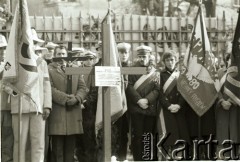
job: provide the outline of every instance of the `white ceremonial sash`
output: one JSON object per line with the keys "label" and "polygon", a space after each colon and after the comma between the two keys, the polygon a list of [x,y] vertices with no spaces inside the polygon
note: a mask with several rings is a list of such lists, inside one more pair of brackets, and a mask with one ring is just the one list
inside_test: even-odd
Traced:
{"label": "white ceremonial sash", "polygon": [[143,75],[136,81],[133,88],[136,90],[141,86],[144,82],[145,81],[155,73],[156,69],[152,70],[149,74]]}
{"label": "white ceremonial sash", "polygon": [[227,73],[225,73],[222,77],[220,81],[220,90],[221,88],[225,82],[226,81]]}
{"label": "white ceremonial sash", "polygon": [[173,84],[174,79],[176,81],[180,74],[180,72],[178,71],[174,71],[165,83],[163,87],[163,92],[165,93],[167,89],[168,89],[171,84],[172,82]]}

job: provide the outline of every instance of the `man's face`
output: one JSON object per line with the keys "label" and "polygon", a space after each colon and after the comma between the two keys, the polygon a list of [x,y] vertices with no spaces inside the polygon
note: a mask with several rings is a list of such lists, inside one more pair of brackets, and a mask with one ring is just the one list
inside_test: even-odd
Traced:
{"label": "man's face", "polygon": [[166,67],[170,70],[173,70],[175,68],[176,60],[174,56],[169,56],[171,57],[166,58],[164,62]]}
{"label": "man's face", "polygon": [[121,50],[117,50],[119,51],[119,55],[121,60],[121,62],[127,62],[129,57],[129,50],[125,49],[119,49]]}
{"label": "man's face", "polygon": [[0,47],[0,62],[3,62],[4,60],[6,49],[6,47]]}
{"label": "man's face", "polygon": [[149,55],[139,55],[138,58],[138,62],[143,66],[148,66],[149,62]]}
{"label": "man's face", "polygon": [[56,58],[63,57],[67,57],[67,53],[66,49],[62,49],[58,48],[57,47],[55,56]]}
{"label": "man's face", "polygon": [[44,56],[45,59],[52,59],[54,54],[54,48],[48,48],[48,54],[47,52]]}
{"label": "man's face", "polygon": [[102,58],[102,47],[99,47],[97,51],[98,53],[98,58]]}
{"label": "man's face", "polygon": [[88,57],[87,60],[84,61],[84,65],[88,67],[92,67],[94,64],[94,58],[90,57]]}

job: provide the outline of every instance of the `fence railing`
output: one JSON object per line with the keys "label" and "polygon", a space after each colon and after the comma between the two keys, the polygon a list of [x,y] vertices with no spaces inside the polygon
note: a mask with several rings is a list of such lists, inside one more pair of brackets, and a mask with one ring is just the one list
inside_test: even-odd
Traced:
{"label": "fence railing", "polygon": [[[132,46],[132,58],[135,54],[135,48],[141,44],[145,44],[151,46],[155,54],[161,55],[163,52],[169,49],[174,50],[179,53],[184,53],[185,51],[191,36],[191,31],[194,24],[194,19],[190,17],[166,17],[131,15],[113,15],[112,20],[115,37],[117,42],[129,42]],[[101,20],[99,17],[95,18],[91,16],[84,18],[80,16],[76,17],[50,16],[31,16],[30,19],[32,25],[37,31],[39,37],[47,41],[52,41],[58,43],[62,43],[72,41],[74,46],[80,46],[89,49],[93,49],[98,41],[101,40]],[[213,52],[217,57],[221,57],[225,51],[225,42],[232,39],[233,34],[236,22],[231,17],[231,23],[227,25],[224,14],[222,19],[214,18],[206,18],[205,20],[207,29]],[[10,27],[7,30],[1,31],[6,33],[8,37]]]}

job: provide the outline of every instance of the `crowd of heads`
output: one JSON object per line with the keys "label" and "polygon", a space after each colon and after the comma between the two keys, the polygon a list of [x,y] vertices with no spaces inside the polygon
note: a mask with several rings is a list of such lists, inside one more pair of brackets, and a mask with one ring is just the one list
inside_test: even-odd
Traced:
{"label": "crowd of heads", "polygon": [[[78,66],[82,66],[89,67],[93,66],[97,63],[102,59],[102,42],[100,41],[96,44],[94,52],[93,50],[85,49],[82,47],[74,47],[69,51],[67,47],[66,46],[61,44],[57,44],[53,42],[46,42],[38,37],[36,30],[32,27],[32,36],[34,47],[35,53],[46,60],[52,60],[53,58],[64,57],[68,57],[69,54],[73,57],[85,57],[84,61],[75,61]],[[136,62],[139,62],[141,66],[155,65],[155,57],[152,53],[152,48],[148,46],[142,45],[135,49],[136,51],[137,56],[136,58]],[[131,45],[128,43],[123,42],[117,44],[117,49],[119,54],[119,58],[122,63],[126,63],[130,61],[130,55],[132,55],[131,50]]]}
{"label": "crowd of heads", "polygon": [[[73,57],[85,57],[84,61],[74,61],[79,66],[91,67],[98,63],[102,58],[102,42],[100,41],[95,45],[95,50],[85,49],[82,47],[73,47],[70,51],[65,45],[61,44],[57,44],[53,42],[46,42],[38,37],[36,30],[33,28],[31,28],[33,44],[35,53],[36,54],[44,59],[52,62],[52,58],[63,57],[68,57],[69,54]],[[183,62],[184,54],[179,57],[177,52],[173,51],[174,50],[166,51],[162,54],[161,59],[159,54],[155,55],[150,46],[142,45],[135,48],[136,56],[135,58],[131,58],[132,52],[131,45],[128,43],[122,42],[117,44],[117,48],[119,56],[119,58],[122,63],[126,63],[130,61],[134,63],[138,63],[142,66],[151,66],[156,67],[156,66],[160,67],[164,66],[172,70],[179,62]],[[0,34],[0,61],[4,60],[5,51],[7,44],[6,38]],[[230,58],[230,54],[226,54],[225,58],[218,60],[219,68],[227,67],[229,63],[227,58]]]}

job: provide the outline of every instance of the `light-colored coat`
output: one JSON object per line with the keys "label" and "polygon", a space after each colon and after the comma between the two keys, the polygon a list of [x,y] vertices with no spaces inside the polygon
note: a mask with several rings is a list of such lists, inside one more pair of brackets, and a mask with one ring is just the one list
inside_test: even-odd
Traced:
{"label": "light-colored coat", "polygon": [[[51,87],[49,79],[48,67],[46,61],[41,58],[38,58],[37,63],[38,74],[39,88],[39,102],[41,103],[36,103],[36,104],[41,106],[37,108],[34,105],[29,103],[29,99],[25,97],[22,97],[22,113],[37,113],[35,112],[41,113],[43,112],[43,108],[52,108],[52,96]],[[17,96],[11,96],[11,113],[14,114],[18,113],[19,111],[19,95],[15,95]]]}
{"label": "light-colored coat", "polygon": [[9,102],[8,97],[9,96],[3,89],[3,84],[2,80],[3,74],[3,64],[5,64],[4,62],[0,62],[0,107],[1,105],[0,110],[10,110],[8,111],[12,110],[10,108],[10,104],[7,102]]}
{"label": "light-colored coat", "polygon": [[2,88],[2,84],[3,84],[1,80],[0,81],[0,88],[1,86],[0,95],[0,103],[1,107],[0,110],[2,111],[6,110],[10,111],[11,110],[9,100],[9,94],[5,92]]}
{"label": "light-colored coat", "polygon": [[66,107],[66,102],[68,98],[67,89],[67,76],[57,64],[58,63],[53,63],[49,64],[49,72],[52,89],[53,108],[49,118],[49,135],[66,135],[81,134],[83,133],[82,122],[82,115],[81,104],[85,97],[87,93],[87,89],[84,81],[82,75],[73,75],[72,78],[72,92],[76,97],[79,102],[78,104],[71,107]]}

